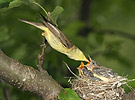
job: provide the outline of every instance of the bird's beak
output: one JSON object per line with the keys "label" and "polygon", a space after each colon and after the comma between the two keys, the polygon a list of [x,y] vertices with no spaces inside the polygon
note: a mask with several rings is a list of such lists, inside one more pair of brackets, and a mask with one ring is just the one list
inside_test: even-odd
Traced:
{"label": "bird's beak", "polygon": [[86,62],[88,62],[87,65],[89,65],[91,61],[91,59],[89,55],[88,54],[89,61],[86,57]]}
{"label": "bird's beak", "polygon": [[28,24],[32,25],[44,31],[45,27],[42,23],[33,22],[24,20],[22,19],[20,19],[18,20]]}
{"label": "bird's beak", "polygon": [[84,68],[84,63],[82,62],[81,61],[81,65],[77,68],[78,70]]}

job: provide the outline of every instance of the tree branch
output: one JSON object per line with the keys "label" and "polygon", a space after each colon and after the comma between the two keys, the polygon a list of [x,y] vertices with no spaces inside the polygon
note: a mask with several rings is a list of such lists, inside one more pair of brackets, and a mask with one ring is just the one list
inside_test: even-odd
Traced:
{"label": "tree branch", "polygon": [[57,98],[58,94],[64,89],[47,73],[48,72],[44,70],[41,72],[35,69],[30,66],[24,65],[19,62],[18,61],[11,58],[10,58],[3,53],[1,49],[0,50],[0,78],[6,81],[10,84],[17,88],[21,89],[25,91],[28,91],[33,92],[39,95],[44,100],[57,100]]}

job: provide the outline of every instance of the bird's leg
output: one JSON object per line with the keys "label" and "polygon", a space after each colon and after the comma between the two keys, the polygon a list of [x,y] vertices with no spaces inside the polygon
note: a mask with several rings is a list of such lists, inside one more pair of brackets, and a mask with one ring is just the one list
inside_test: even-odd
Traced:
{"label": "bird's leg", "polygon": [[37,66],[39,71],[43,71],[42,65],[43,63],[43,57],[44,59],[46,44],[45,46],[46,40],[44,36],[43,37],[43,41],[41,45],[40,45],[42,48],[41,54],[38,54],[38,59]]}

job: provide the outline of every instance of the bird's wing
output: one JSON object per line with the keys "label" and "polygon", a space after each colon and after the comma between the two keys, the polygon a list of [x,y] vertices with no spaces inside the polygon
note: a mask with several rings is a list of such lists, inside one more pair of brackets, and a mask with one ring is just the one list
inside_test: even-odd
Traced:
{"label": "bird's wing", "polygon": [[[69,48],[73,47],[73,45],[71,41],[65,36],[63,32],[59,30],[56,26],[51,23],[41,14],[39,14],[43,17],[41,18],[40,18],[45,26],[58,38],[65,47],[71,49]],[[42,20],[42,18],[43,18],[43,19]]]}

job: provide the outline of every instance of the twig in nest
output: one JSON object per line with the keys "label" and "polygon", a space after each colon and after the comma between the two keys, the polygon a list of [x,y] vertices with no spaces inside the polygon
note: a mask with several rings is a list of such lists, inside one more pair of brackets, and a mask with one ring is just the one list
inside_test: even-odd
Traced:
{"label": "twig in nest", "polygon": [[[120,87],[119,83],[120,84],[122,83],[122,84],[124,83],[120,82],[121,80],[110,80],[110,82],[94,81],[89,81],[79,78],[81,79],[77,79],[73,80],[72,88],[82,99],[89,100],[87,99],[96,100],[113,100],[115,99],[120,100],[122,97],[124,93],[124,89]],[[115,84],[115,86],[113,86],[116,81],[117,81],[118,84]]]}
{"label": "twig in nest", "polygon": [[71,70],[67,64],[68,63],[66,63],[63,61],[66,66],[71,73],[72,74],[76,77],[79,78],[81,77],[78,76],[73,72]]}
{"label": "twig in nest", "polygon": [[130,90],[134,92],[135,94],[135,89],[129,85],[128,86],[128,82],[130,82],[135,81],[135,79],[131,79],[133,80],[127,80],[126,86],[130,88]]}
{"label": "twig in nest", "polygon": [[45,43],[46,41],[44,37],[43,36],[43,41],[42,45],[40,45],[42,48],[41,54],[38,54],[38,61],[37,66],[39,71],[43,71],[43,70],[42,66],[45,53],[45,49],[46,47]]}

